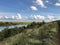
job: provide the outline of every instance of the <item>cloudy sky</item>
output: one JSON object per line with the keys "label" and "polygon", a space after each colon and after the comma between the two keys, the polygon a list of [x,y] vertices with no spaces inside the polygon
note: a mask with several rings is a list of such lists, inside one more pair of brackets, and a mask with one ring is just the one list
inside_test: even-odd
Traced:
{"label": "cloudy sky", "polygon": [[0,16],[9,16],[9,17],[13,15],[13,16],[17,16],[16,15],[18,12],[24,19],[25,17],[28,18],[28,17],[38,19],[36,18],[41,19],[42,18],[43,19],[47,17],[50,18],[48,19],[54,18],[54,17],[59,19],[60,15],[60,0],[0,0]]}

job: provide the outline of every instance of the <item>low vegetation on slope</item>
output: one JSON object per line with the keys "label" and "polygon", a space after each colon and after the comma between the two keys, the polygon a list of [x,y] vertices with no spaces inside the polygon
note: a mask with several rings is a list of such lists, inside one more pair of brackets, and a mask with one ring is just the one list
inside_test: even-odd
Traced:
{"label": "low vegetation on slope", "polygon": [[[56,45],[57,37],[56,39],[57,30],[58,26],[56,22],[47,23],[41,22],[43,23],[37,22],[38,23],[34,22],[33,23],[27,26],[28,27],[23,27],[12,29],[11,28],[8,32],[8,29],[7,31],[3,31],[2,30],[3,34],[0,35],[0,37],[3,37],[1,39],[2,41],[0,41],[0,45]],[[12,31],[13,30],[15,31]],[[6,32],[7,32],[8,33],[6,33]],[[3,39],[4,40],[2,40],[2,39]],[[4,32],[5,32],[5,33],[4,33]]]}

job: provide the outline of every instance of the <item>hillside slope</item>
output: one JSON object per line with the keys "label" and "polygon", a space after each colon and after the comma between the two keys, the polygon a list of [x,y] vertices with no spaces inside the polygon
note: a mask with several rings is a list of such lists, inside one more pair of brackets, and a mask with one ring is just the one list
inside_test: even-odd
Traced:
{"label": "hillside slope", "polygon": [[38,28],[36,24],[34,28],[30,28],[26,29],[22,32],[14,36],[10,37],[5,40],[0,42],[0,45],[56,45],[57,37],[56,39],[57,30],[58,26],[56,22],[52,22],[54,23],[48,23],[43,25],[39,27]]}

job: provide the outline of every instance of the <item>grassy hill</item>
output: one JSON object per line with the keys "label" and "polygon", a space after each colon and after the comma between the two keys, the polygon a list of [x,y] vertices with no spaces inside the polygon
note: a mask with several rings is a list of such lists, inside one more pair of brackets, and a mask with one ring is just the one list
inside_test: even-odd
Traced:
{"label": "grassy hill", "polygon": [[58,23],[56,21],[54,22],[44,23],[44,21],[42,25],[38,22],[39,23],[34,23],[34,22],[30,25],[27,26],[29,27],[25,27],[23,31],[14,35],[15,36],[11,36],[7,38],[2,41],[0,41],[0,45],[56,45],[57,43],[56,44],[57,40],[57,37],[56,39],[58,27]]}

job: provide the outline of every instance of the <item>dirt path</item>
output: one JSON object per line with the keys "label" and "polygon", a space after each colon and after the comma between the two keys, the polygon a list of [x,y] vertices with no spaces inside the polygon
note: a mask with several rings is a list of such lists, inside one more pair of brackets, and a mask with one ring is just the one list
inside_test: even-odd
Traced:
{"label": "dirt path", "polygon": [[0,45],[5,45],[7,44],[3,41],[0,41]]}

